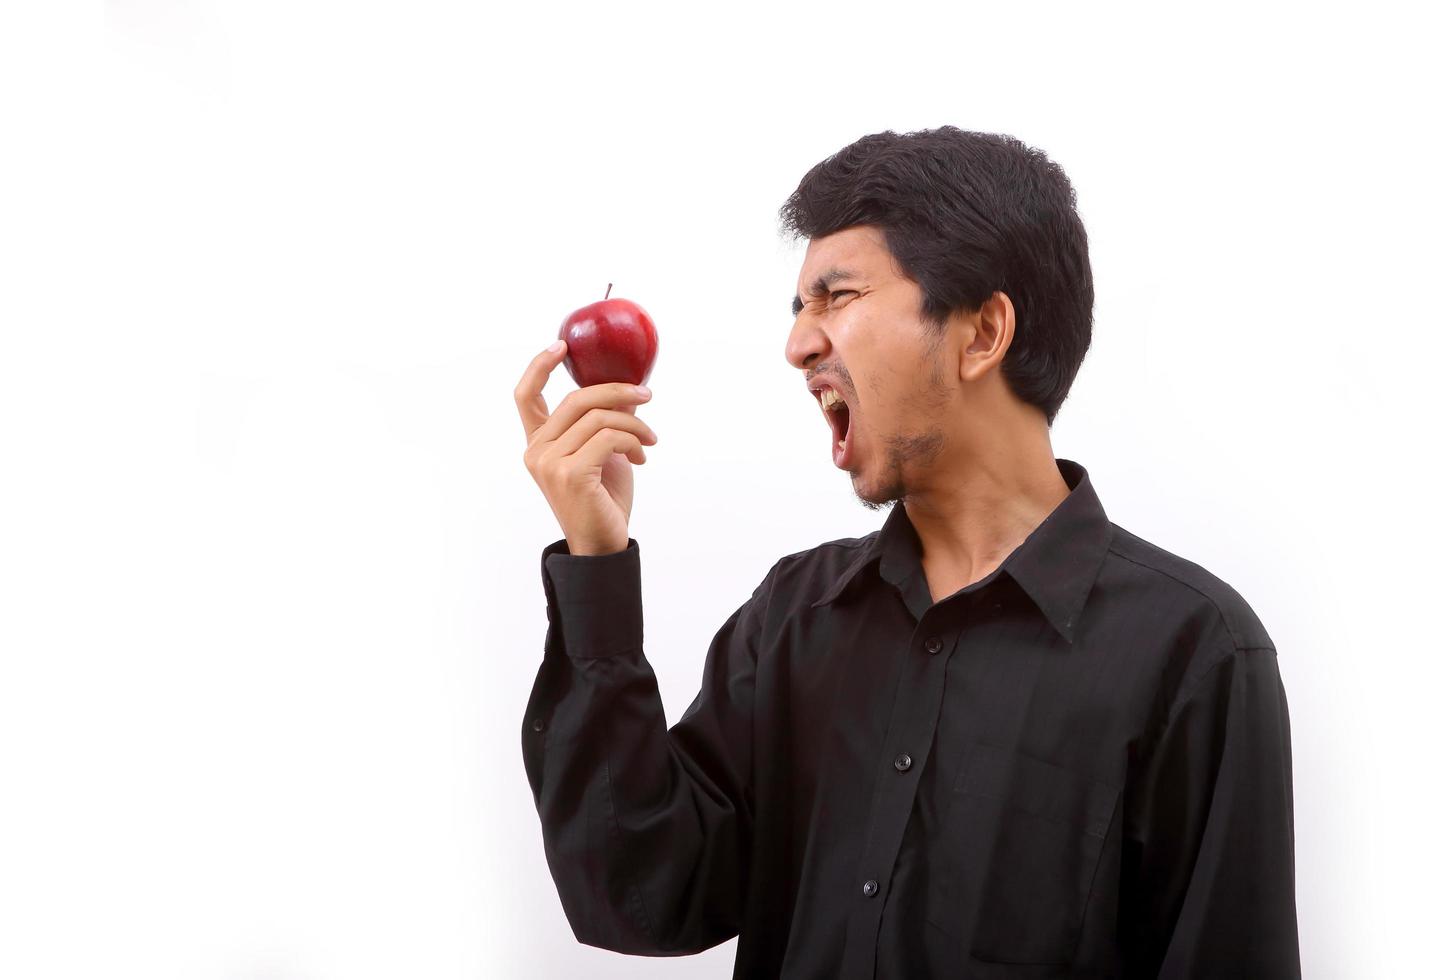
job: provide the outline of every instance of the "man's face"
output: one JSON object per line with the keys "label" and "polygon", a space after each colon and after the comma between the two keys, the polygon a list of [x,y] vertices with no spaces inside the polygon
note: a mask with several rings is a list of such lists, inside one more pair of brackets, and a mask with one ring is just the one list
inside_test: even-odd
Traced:
{"label": "man's face", "polygon": [[958,439],[957,414],[958,385],[951,387],[946,353],[955,337],[931,338],[919,317],[920,287],[898,271],[879,227],[852,226],[826,237],[811,240],[797,281],[796,318],[786,349],[787,360],[809,381],[822,376],[831,380],[850,408],[848,469],[857,498],[869,509],[878,509],[933,481],[941,458]]}

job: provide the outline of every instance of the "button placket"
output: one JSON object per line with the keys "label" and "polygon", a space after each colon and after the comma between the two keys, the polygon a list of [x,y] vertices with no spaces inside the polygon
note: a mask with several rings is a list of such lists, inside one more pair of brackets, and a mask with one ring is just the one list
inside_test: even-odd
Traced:
{"label": "button placket", "polygon": [[[890,723],[880,752],[897,770],[892,776],[888,770],[876,780],[875,797],[859,867],[872,876],[862,883],[863,896],[872,900],[853,910],[847,928],[846,952],[840,975],[844,979],[870,976],[875,972],[874,953],[885,907],[890,897],[881,888],[880,876],[891,877],[918,792],[918,780],[904,775],[915,772],[914,757],[920,752],[929,752],[939,714],[950,657],[934,655],[955,652],[964,625],[958,617],[946,617],[947,609],[940,609],[927,621],[917,614],[915,630],[910,638],[906,664],[902,665]],[[922,650],[932,658],[918,656]]]}

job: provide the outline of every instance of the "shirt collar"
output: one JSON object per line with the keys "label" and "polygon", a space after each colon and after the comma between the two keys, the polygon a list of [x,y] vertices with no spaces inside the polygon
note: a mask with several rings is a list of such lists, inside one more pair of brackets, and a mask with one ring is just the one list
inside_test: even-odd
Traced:
{"label": "shirt collar", "polygon": [[[1113,536],[1113,529],[1083,465],[1056,457],[1057,466],[1071,492],[1004,561],[993,577],[997,580],[1002,573],[1014,579],[1066,641],[1072,642],[1079,618]],[[901,501],[897,501],[882,528],[861,540],[850,563],[812,607],[836,601],[866,567],[879,559],[881,577],[897,588],[918,569],[922,546]]]}

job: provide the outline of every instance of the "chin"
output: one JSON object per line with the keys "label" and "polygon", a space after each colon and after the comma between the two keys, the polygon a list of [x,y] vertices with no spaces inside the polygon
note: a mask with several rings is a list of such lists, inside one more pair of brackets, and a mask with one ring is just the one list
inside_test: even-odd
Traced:
{"label": "chin", "polygon": [[879,510],[889,506],[904,498],[907,490],[898,478],[891,482],[882,484],[863,492],[860,487],[856,470],[851,470],[851,476],[853,492],[861,504],[869,510]]}

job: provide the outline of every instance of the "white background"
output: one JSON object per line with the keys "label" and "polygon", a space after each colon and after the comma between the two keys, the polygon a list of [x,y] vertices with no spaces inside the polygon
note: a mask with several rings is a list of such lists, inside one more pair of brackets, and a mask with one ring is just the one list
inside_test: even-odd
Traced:
{"label": "white background", "polygon": [[[293,0],[17,0],[0,11],[0,795],[0,976],[23,978],[729,977],[737,943],[679,960],[628,958],[575,943],[551,882],[520,750],[520,727],[547,629],[537,556],[561,531],[524,467],[513,386],[568,312],[612,291],[644,305],[662,333],[646,418],[661,438],[640,468],[631,533],[642,543],[646,642],[672,723],[695,695],[709,638],[781,555],[880,526],[830,461],[828,429],[783,354],[802,246],[778,240],[775,211],[810,166],[867,132],[953,125],[1016,135],[1062,163],[1077,189],[1096,278],[1095,342],[1052,434],[1056,454],[1082,462],[1114,522],[1215,572],[1248,599],[1276,641],[1293,721],[1300,926],[1306,977],[1406,977],[1425,964],[1427,641],[1426,429],[1428,223],[1425,38],[1391,5],[1310,9],[986,4],[537,5]],[[552,407],[574,386],[560,369],[546,391]]]}

